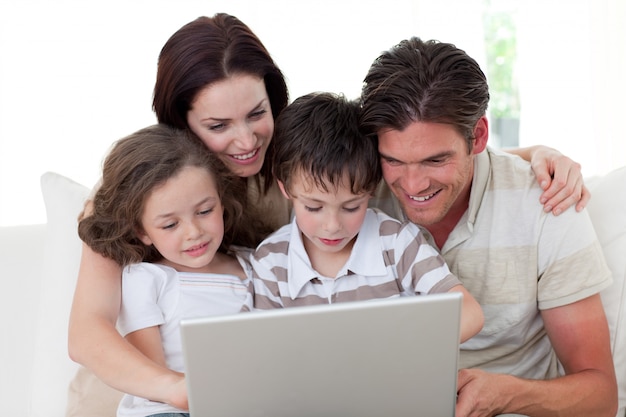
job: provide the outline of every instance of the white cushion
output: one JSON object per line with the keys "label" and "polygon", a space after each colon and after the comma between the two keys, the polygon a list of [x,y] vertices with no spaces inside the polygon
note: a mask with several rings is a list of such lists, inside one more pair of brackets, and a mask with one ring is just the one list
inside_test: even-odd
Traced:
{"label": "white cushion", "polygon": [[43,274],[33,368],[33,383],[30,415],[34,417],[44,416],[91,417],[111,417],[115,415],[116,409],[122,394],[101,382],[89,371],[69,359],[67,345],[67,330],[70,310],[79,267],[82,244],[77,233],[78,217],[90,192],[88,188],[54,172],[47,172],[41,176],[41,187],[47,215],[47,221],[42,270]]}
{"label": "white cushion", "polygon": [[613,274],[614,281],[612,285],[604,290],[601,294],[611,332],[611,343],[618,382],[620,415],[624,415],[624,408],[626,408],[626,166],[601,177],[595,177],[586,181],[592,195],[588,209],[607,262]]}
{"label": "white cushion", "polygon": [[67,342],[69,314],[80,260],[81,244],[77,232],[77,219],[90,189],[58,174],[48,172],[41,176],[41,187],[47,215],[47,224],[43,260],[41,292],[33,367],[31,413],[33,417],[54,416],[63,416],[65,412],[69,384],[78,367],[68,356]]}

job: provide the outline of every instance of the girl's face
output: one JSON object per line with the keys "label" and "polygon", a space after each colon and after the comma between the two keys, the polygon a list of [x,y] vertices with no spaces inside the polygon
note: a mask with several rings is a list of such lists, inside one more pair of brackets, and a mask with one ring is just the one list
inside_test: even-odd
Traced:
{"label": "girl's face", "polygon": [[143,230],[139,237],[145,245],[154,245],[164,258],[162,263],[170,266],[179,271],[196,272],[211,272],[211,263],[222,241],[224,232],[223,209],[213,176],[206,169],[193,166],[187,166],[163,184],[155,188],[147,197],[141,219]]}
{"label": "girl's face", "polygon": [[236,75],[211,85],[200,91],[193,102],[187,114],[187,121],[190,128],[212,152],[216,153],[232,172],[241,177],[253,176],[259,172],[263,164],[268,146],[272,138],[274,123],[270,103],[263,80],[251,75]]}

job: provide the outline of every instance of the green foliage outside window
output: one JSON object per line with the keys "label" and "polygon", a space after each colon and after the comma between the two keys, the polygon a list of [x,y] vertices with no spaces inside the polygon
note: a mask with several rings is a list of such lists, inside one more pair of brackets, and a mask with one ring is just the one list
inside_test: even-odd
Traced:
{"label": "green foliage outside window", "polygon": [[518,119],[520,114],[519,93],[515,77],[515,67],[517,51],[516,36],[515,11],[511,6],[511,2],[485,0],[484,28],[485,32],[485,40],[487,51],[487,73],[490,89],[491,98],[489,106],[489,110],[492,118],[511,118]]}

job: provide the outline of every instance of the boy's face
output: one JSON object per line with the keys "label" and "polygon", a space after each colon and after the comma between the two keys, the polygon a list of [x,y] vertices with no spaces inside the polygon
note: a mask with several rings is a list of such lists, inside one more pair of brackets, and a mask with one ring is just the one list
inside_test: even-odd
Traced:
{"label": "boy's face", "polygon": [[285,196],[292,201],[297,224],[303,236],[303,241],[310,258],[316,258],[321,255],[326,256],[349,255],[355,240],[362,226],[371,195],[369,193],[356,195],[351,192],[345,181],[335,189],[330,183],[327,191],[317,186],[305,175],[295,175],[288,194],[280,181],[279,184],[280,188]]}

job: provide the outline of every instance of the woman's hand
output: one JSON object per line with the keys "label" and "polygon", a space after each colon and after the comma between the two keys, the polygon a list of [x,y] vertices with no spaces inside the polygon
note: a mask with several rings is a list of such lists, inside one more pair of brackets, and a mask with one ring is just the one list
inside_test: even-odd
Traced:
{"label": "woman's hand", "polygon": [[581,165],[557,150],[543,145],[530,146],[532,147],[506,150],[517,155],[530,162],[533,171],[541,187],[544,191],[540,197],[540,202],[544,205],[544,212],[551,212],[557,216],[574,204],[576,211],[581,211],[587,204],[592,196],[584,184],[583,177],[581,171]]}
{"label": "woman's hand", "polygon": [[530,163],[540,185],[544,191],[539,200],[544,206],[544,211],[558,215],[574,204],[576,211],[581,211],[587,204],[590,199],[591,195],[584,183],[580,165],[555,149],[544,146],[537,146],[532,153]]}

